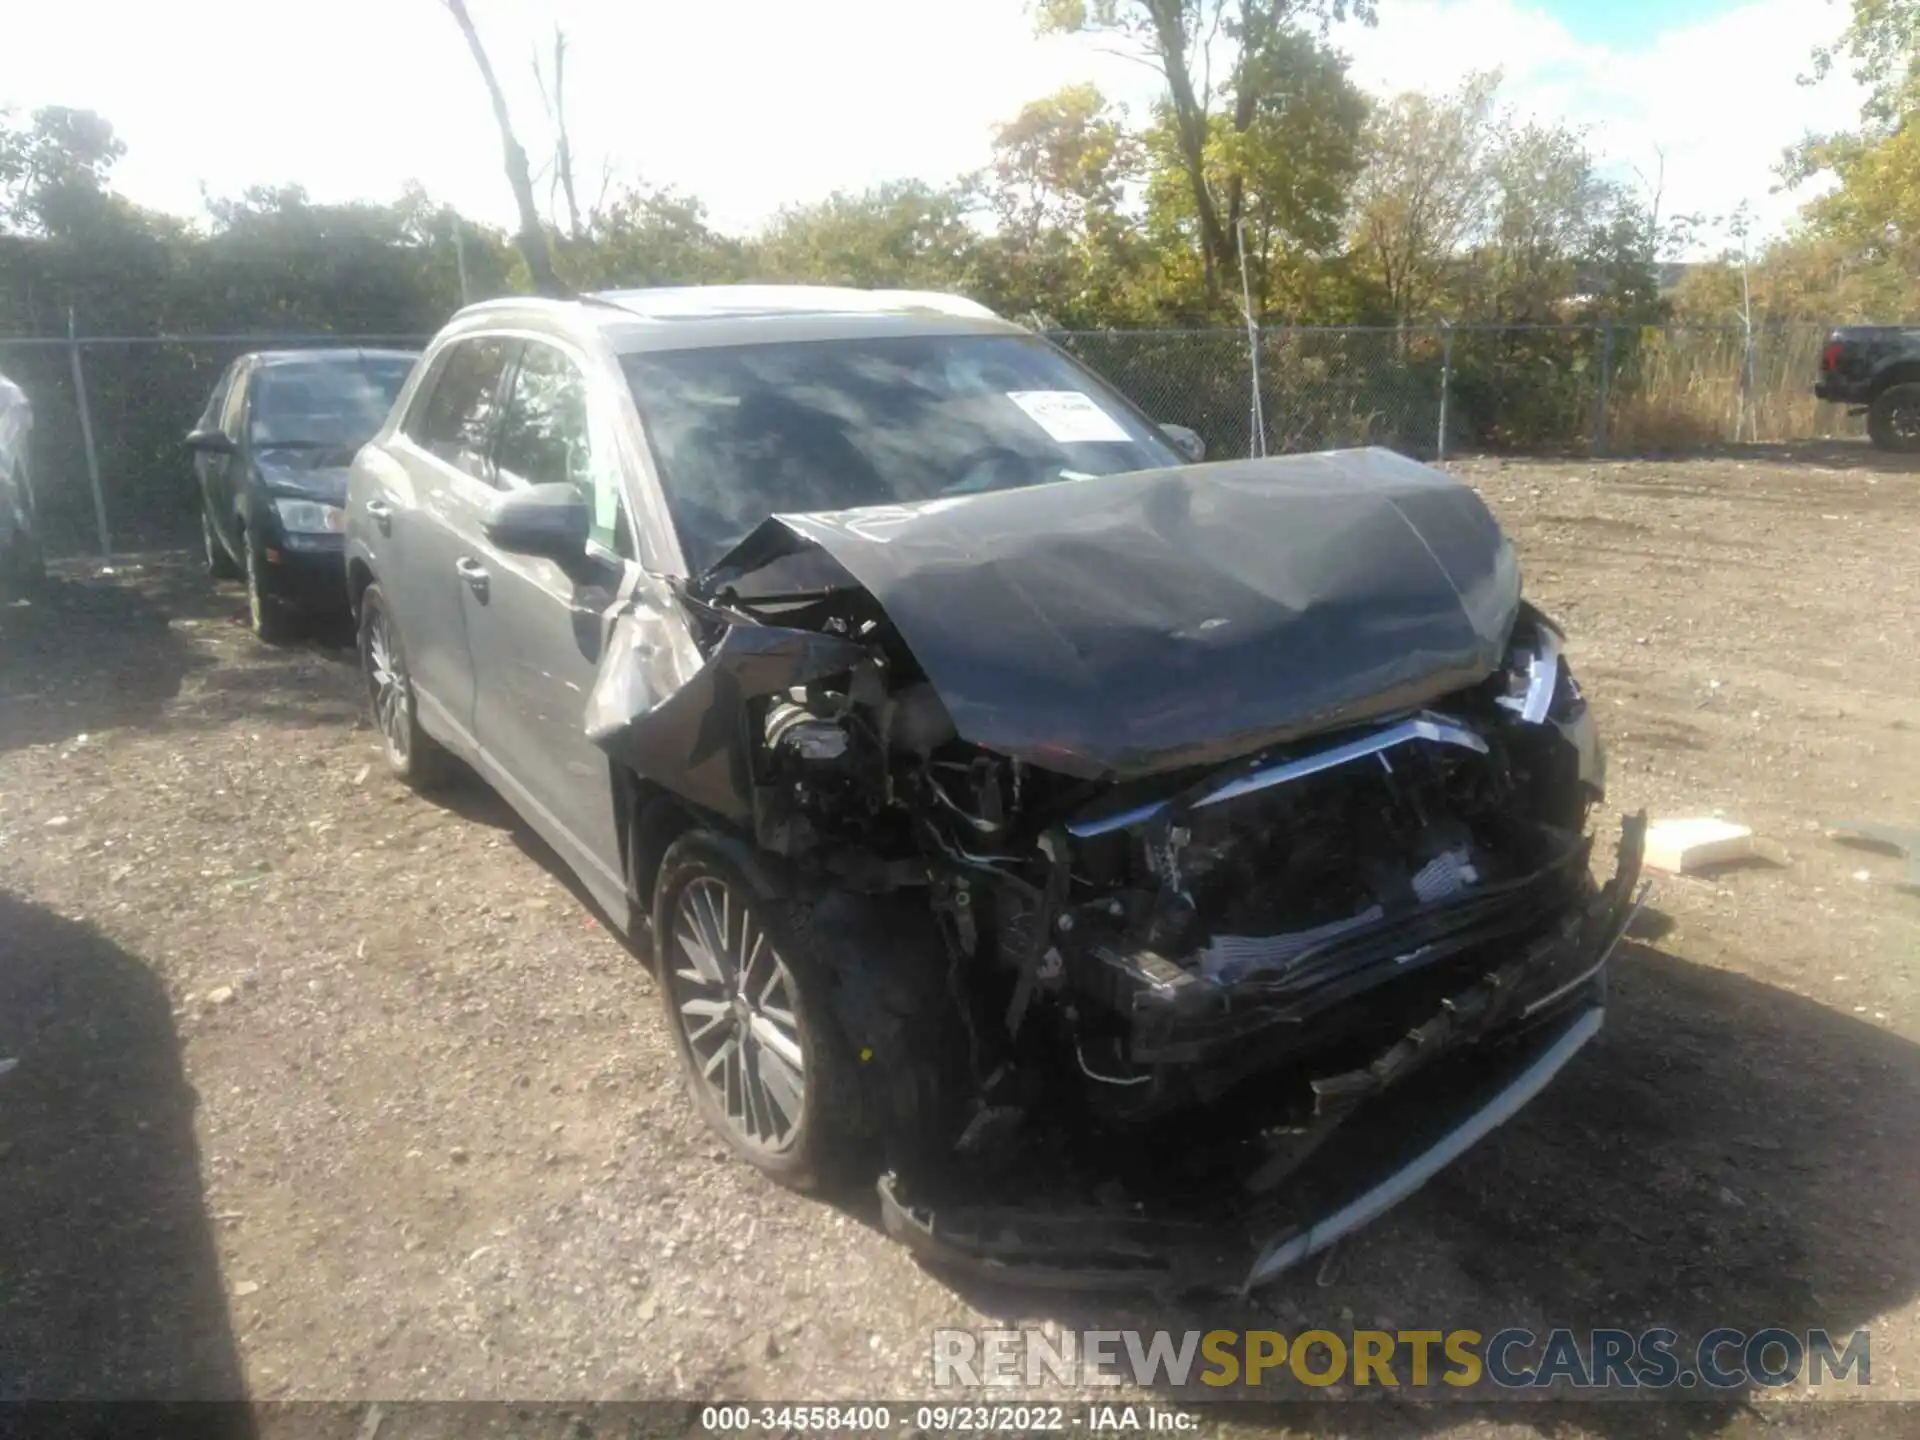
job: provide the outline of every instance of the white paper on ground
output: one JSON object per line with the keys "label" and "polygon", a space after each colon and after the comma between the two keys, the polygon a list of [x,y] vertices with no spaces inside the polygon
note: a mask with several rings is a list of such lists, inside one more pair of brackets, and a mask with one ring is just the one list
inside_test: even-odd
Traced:
{"label": "white paper on ground", "polygon": [[1017,405],[1056,442],[1064,444],[1090,442],[1127,442],[1130,438],[1116,419],[1105,411],[1087,394],[1069,391],[1024,391],[1008,392],[1008,398]]}

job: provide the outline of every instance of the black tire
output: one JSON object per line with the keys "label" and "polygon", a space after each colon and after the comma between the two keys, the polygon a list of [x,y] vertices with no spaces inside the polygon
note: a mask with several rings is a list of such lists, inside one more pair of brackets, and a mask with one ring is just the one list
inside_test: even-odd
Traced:
{"label": "black tire", "polygon": [[420,726],[400,633],[380,587],[375,583],[364,590],[359,604],[358,645],[361,665],[387,765],[395,777],[416,790],[427,791],[447,783],[456,769],[453,757]]}
{"label": "black tire", "polygon": [[243,537],[244,572],[243,577],[248,603],[249,627],[257,639],[268,644],[281,644],[295,638],[297,630],[293,617],[278,600],[266,593],[264,584],[265,564],[260,548],[251,537]]}
{"label": "black tire", "polygon": [[239,578],[240,572],[216,529],[212,517],[203,504],[201,508],[202,534],[205,563],[209,576],[216,580],[230,580]]}
{"label": "black tire", "polygon": [[[697,829],[677,839],[661,861],[654,892],[653,917],[658,986],[689,1094],[704,1121],[734,1152],[783,1186],[807,1193],[843,1185],[872,1167],[852,1052],[832,1013],[833,970],[823,957],[807,904],[773,895],[752,866],[737,862],[731,843]],[[748,979],[741,980],[737,959],[723,959],[718,976],[704,976],[694,953],[703,906],[710,938],[725,930],[720,946],[746,952]],[[688,1012],[688,1002],[726,1005],[725,1016]],[[797,1050],[798,1070],[788,1059]]]}
{"label": "black tire", "polygon": [[1875,448],[1895,453],[1920,453],[1920,381],[1891,385],[1872,400],[1868,413],[1868,431],[1870,440]]}

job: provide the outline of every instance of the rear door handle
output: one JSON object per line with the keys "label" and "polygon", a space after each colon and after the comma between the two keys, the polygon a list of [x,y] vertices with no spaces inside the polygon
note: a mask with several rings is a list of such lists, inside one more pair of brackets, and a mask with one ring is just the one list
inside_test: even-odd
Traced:
{"label": "rear door handle", "polygon": [[484,597],[488,589],[489,573],[483,565],[470,557],[460,557],[455,564],[455,569],[472,590],[479,596]]}
{"label": "rear door handle", "polygon": [[390,533],[393,512],[391,506],[384,500],[376,498],[366,501],[365,511],[379,526],[383,533]]}

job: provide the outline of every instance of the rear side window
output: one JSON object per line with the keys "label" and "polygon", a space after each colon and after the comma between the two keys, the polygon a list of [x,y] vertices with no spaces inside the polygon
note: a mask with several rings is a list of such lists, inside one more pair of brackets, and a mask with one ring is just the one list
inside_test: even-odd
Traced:
{"label": "rear side window", "polygon": [[240,439],[241,422],[245,409],[246,397],[250,374],[249,366],[244,361],[238,363],[229,380],[219,426],[231,439]]}
{"label": "rear side window", "polygon": [[443,356],[424,402],[415,408],[404,429],[411,439],[440,459],[490,486],[497,483],[488,454],[499,417],[502,378],[513,352],[515,341],[483,337],[454,343]]}

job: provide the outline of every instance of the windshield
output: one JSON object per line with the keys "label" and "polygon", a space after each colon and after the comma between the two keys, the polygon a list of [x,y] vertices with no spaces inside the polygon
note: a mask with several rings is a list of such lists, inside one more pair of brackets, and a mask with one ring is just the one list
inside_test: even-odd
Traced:
{"label": "windshield", "polygon": [[918,501],[1180,464],[1171,445],[1103,383],[1046,343],[1032,337],[939,335],[789,343],[629,354],[623,360],[688,563],[698,574],[770,515]]}
{"label": "windshield", "polygon": [[411,360],[396,358],[270,364],[259,370],[253,382],[249,425],[251,442],[255,447],[292,446],[319,448],[360,447],[380,428],[411,369]]}

